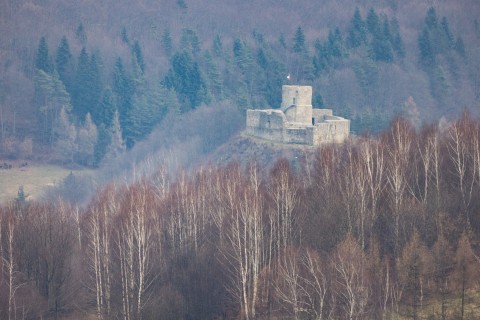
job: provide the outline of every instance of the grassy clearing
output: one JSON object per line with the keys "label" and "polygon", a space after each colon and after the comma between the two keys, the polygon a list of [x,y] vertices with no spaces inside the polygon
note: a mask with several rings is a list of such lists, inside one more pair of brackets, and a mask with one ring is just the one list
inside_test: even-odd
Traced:
{"label": "grassy clearing", "polygon": [[28,196],[28,200],[37,199],[47,187],[53,186],[59,183],[71,172],[76,174],[85,173],[90,170],[72,170],[62,167],[54,165],[30,164],[26,167],[22,167],[12,162],[13,167],[10,169],[0,169],[0,204],[3,204],[10,200],[14,199],[17,195],[18,190],[20,186],[23,186],[25,192]]}
{"label": "grassy clearing", "polygon": [[[480,319],[480,292],[472,291],[466,292],[464,310],[464,320],[473,320]],[[440,300],[428,299],[424,303],[424,307],[419,307],[417,318],[422,319],[431,320],[442,319],[442,308]],[[461,298],[458,296],[447,298],[445,305],[445,319],[461,319]],[[392,319],[397,320],[405,320],[413,318],[407,314],[411,314],[411,310],[407,310],[403,306],[404,311],[399,314],[392,315]]]}

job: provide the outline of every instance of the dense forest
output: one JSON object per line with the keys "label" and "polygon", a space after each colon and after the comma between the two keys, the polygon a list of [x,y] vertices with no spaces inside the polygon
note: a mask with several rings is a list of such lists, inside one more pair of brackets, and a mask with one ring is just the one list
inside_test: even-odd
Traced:
{"label": "dense forest", "polygon": [[[356,319],[479,319],[480,292],[480,27],[478,17],[480,2],[473,0],[444,1],[384,0],[272,1],[141,0],[137,1],[0,0],[0,158],[51,162],[71,168],[91,168],[96,178],[91,180],[71,174],[43,199],[31,200],[21,186],[15,199],[0,205],[0,319]],[[264,157],[269,161],[223,161],[218,152],[252,148],[247,139],[231,141],[244,127],[246,109],[280,107],[282,84],[312,85],[314,106],[334,109],[335,114],[351,119],[352,137],[344,143],[295,150],[291,158]]]}
{"label": "dense forest", "polygon": [[456,118],[465,108],[478,115],[480,91],[480,30],[476,14],[480,9],[477,1],[438,2],[433,6],[412,1],[372,1],[356,4],[352,1],[307,2],[301,6],[282,1],[259,1],[239,3],[232,1],[205,3],[201,1],[138,1],[134,4],[118,1],[103,1],[99,3],[75,3],[60,0],[38,1],[19,1],[3,0],[1,5],[0,74],[0,149],[2,157],[19,158],[39,158],[66,164],[97,166],[110,161],[147,137],[170,114],[185,114],[199,106],[230,102],[243,112],[248,108],[280,107],[281,85],[289,82],[314,86],[314,106],[334,108],[337,114],[352,119],[352,130],[357,133],[382,131],[394,115],[404,115],[418,127],[424,121],[431,122],[443,117]]}
{"label": "dense forest", "polygon": [[0,312],[3,319],[61,318],[144,319],[399,319],[473,319],[478,319],[480,250],[480,122],[466,115],[447,125],[424,126],[418,131],[407,121],[399,119],[377,137],[358,137],[343,144],[319,147],[313,156],[306,155],[294,168],[286,159],[279,159],[269,172],[259,169],[256,163],[201,167],[190,175],[183,171],[172,177],[161,166],[155,174],[131,184],[110,184],[98,191],[87,207],[80,208],[63,201],[27,202],[20,191],[15,201],[0,209],[0,247],[2,272],[0,280]]}

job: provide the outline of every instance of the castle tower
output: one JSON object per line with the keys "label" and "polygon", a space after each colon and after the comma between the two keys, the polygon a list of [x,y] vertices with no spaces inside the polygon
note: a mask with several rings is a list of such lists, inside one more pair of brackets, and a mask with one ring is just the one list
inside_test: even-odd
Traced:
{"label": "castle tower", "polygon": [[307,125],[312,125],[312,86],[304,86],[282,85],[282,100],[281,109],[285,114],[289,122]]}

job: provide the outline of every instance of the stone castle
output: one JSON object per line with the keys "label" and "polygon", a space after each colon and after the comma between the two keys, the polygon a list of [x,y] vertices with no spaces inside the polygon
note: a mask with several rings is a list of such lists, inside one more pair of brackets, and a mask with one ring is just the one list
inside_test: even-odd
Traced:
{"label": "stone castle", "polygon": [[348,138],[350,131],[350,120],[337,116],[333,116],[332,109],[318,109],[312,107],[312,86],[304,86],[284,85],[282,88],[282,103],[280,109],[252,110],[247,110],[246,129],[247,134],[256,137],[283,143],[310,145],[315,146],[324,143],[340,143]]}

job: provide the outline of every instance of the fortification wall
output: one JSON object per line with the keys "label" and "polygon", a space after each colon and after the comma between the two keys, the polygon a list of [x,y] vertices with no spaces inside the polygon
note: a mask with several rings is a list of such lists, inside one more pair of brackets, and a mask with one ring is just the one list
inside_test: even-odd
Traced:
{"label": "fortification wall", "polygon": [[319,123],[325,120],[326,117],[333,116],[333,112],[332,109],[319,109],[316,108],[312,109],[312,117],[314,120],[314,124]]}
{"label": "fortification wall", "polygon": [[295,126],[287,126],[284,131],[283,138],[284,143],[294,144],[298,144],[313,145],[314,127],[310,125],[311,126],[301,126],[303,127]]}
{"label": "fortification wall", "polygon": [[269,109],[270,110],[247,110],[247,123],[246,130],[247,134],[265,139],[283,141],[283,133],[286,121],[285,116],[282,111]]}
{"label": "fortification wall", "polygon": [[292,106],[286,109],[284,112],[286,116],[288,122],[306,125],[311,125],[312,123],[312,107],[310,106],[300,105],[302,106],[296,105],[298,106]]}
{"label": "fortification wall", "polygon": [[313,140],[313,145],[316,145],[324,143],[340,143],[347,139],[349,135],[350,129],[350,120],[339,117],[332,116],[325,120],[325,122],[320,123],[316,123],[314,127]]}

